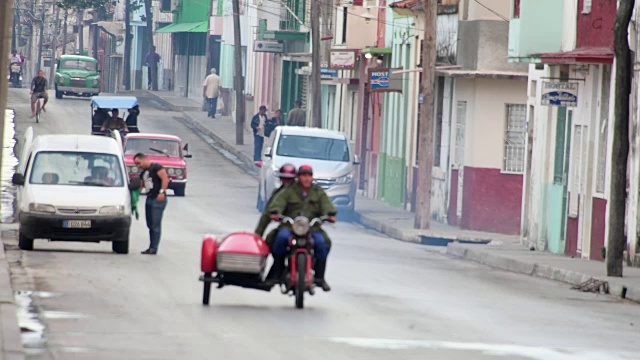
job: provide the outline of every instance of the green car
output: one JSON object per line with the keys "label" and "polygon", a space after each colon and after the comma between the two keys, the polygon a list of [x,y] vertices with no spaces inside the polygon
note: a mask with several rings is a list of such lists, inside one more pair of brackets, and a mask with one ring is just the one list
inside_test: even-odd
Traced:
{"label": "green car", "polygon": [[64,95],[88,97],[99,95],[100,91],[100,78],[97,60],[88,56],[72,55],[61,55],[56,64],[55,85],[55,95],[57,99],[62,99]]}

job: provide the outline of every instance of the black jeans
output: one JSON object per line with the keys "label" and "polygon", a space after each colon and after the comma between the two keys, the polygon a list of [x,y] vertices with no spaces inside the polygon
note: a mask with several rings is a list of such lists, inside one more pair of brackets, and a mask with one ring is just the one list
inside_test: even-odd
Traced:
{"label": "black jeans", "polygon": [[156,199],[147,197],[145,204],[145,209],[146,221],[150,236],[150,245],[149,249],[157,251],[159,244],[161,236],[161,225],[162,221],[163,213],[166,207],[167,201],[166,194],[165,199],[161,202]]}
{"label": "black jeans", "polygon": [[264,137],[254,134],[254,161],[261,161],[263,144],[264,142]]}

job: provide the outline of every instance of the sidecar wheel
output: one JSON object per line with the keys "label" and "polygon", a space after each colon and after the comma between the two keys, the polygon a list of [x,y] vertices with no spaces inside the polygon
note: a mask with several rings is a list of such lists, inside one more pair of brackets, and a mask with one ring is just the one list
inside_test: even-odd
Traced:
{"label": "sidecar wheel", "polygon": [[295,302],[296,308],[301,309],[304,307],[304,294],[306,290],[306,254],[301,253],[296,256],[296,262],[297,272],[295,290]]}
{"label": "sidecar wheel", "polygon": [[[204,281],[204,285],[203,300],[203,305],[209,305],[210,299],[211,286],[211,282]],[[205,273],[204,279],[210,278],[212,273]]]}

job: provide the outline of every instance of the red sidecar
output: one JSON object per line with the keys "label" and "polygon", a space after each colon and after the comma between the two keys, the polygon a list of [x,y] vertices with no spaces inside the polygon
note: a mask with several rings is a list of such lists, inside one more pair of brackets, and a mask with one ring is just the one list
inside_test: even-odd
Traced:
{"label": "red sidecar", "polygon": [[209,235],[205,236],[202,243],[201,256],[201,270],[204,274],[198,279],[204,282],[203,304],[208,305],[211,291],[211,283],[217,283],[219,289],[225,285],[231,285],[260,290],[270,291],[272,286],[264,284],[264,275],[267,259],[270,253],[268,245],[260,236],[249,232],[235,232],[227,235],[218,243],[215,236]]}

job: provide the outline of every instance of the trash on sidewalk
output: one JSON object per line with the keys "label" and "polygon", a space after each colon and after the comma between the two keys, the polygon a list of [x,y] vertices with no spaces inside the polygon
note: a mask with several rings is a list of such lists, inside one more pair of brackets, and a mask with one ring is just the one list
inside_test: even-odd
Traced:
{"label": "trash on sidewalk", "polygon": [[583,292],[594,292],[604,294],[609,294],[609,287],[608,282],[592,278],[582,283],[572,286],[571,289],[575,290],[579,290]]}

